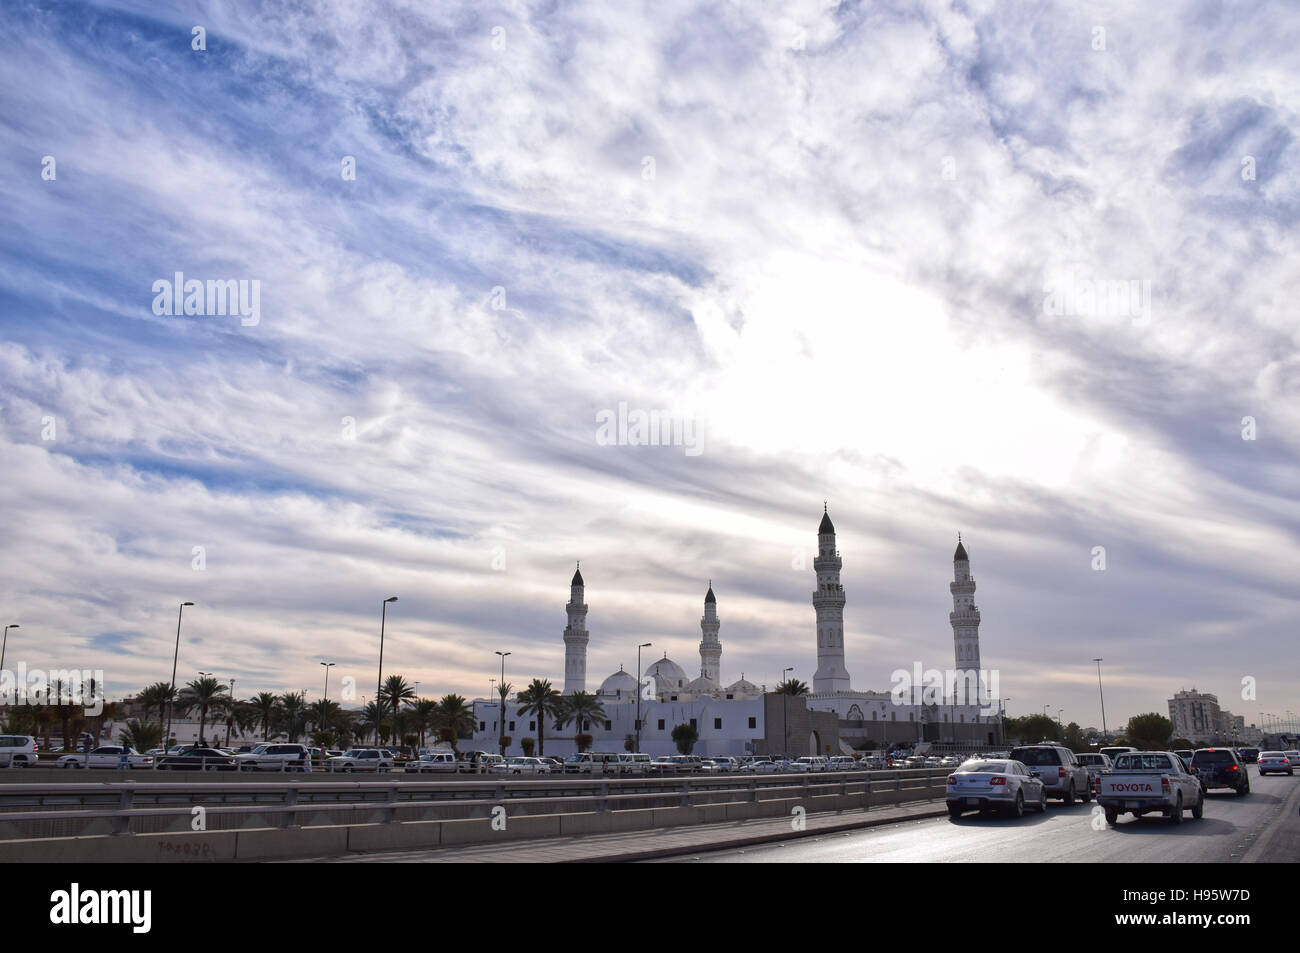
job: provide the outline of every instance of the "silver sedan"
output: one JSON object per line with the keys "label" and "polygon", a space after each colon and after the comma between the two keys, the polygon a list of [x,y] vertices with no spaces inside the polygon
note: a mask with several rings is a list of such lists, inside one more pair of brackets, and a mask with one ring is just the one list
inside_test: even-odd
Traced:
{"label": "silver sedan", "polygon": [[1015,817],[1023,816],[1027,807],[1033,807],[1044,813],[1047,808],[1047,793],[1042,781],[1031,774],[1022,762],[1011,760],[972,760],[963,764],[948,778],[946,800],[950,817],[959,819],[966,810],[1003,810]]}

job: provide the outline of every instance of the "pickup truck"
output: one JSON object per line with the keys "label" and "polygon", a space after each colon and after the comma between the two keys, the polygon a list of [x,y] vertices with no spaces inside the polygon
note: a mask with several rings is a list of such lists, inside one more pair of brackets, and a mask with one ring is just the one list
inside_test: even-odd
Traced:
{"label": "pickup truck", "polygon": [[1137,818],[1149,813],[1160,813],[1174,824],[1181,823],[1183,812],[1190,809],[1195,819],[1203,817],[1204,793],[1199,779],[1187,769],[1176,755],[1167,751],[1135,751],[1116,755],[1110,772],[1098,775],[1094,781],[1096,798],[1104,810],[1107,823],[1113,826],[1121,813],[1131,813]]}

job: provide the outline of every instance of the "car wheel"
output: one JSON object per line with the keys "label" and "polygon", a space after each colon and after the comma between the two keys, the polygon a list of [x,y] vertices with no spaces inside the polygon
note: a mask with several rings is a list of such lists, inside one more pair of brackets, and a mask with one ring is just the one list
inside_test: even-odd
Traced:
{"label": "car wheel", "polygon": [[1040,789],[1040,795],[1038,807],[1040,813],[1047,813],[1048,801],[1045,789]]}
{"label": "car wheel", "polygon": [[1092,797],[1092,788],[1090,783],[1086,782],[1080,800],[1086,804],[1090,802]]}
{"label": "car wheel", "polygon": [[959,805],[954,805],[950,804],[948,807],[948,812],[951,818],[955,820],[961,818],[963,811],[962,807]]}
{"label": "car wheel", "polygon": [[1237,790],[1237,796],[1244,796],[1250,793],[1250,788],[1248,783]]}
{"label": "car wheel", "polygon": [[1063,801],[1066,806],[1072,806],[1075,802],[1075,794],[1073,781],[1072,780],[1064,796]]}
{"label": "car wheel", "polygon": [[1105,809],[1105,818],[1108,825],[1115,826],[1118,820],[1118,812],[1117,808],[1107,807]]}
{"label": "car wheel", "polygon": [[1167,816],[1171,823],[1176,825],[1181,823],[1183,819],[1183,801],[1181,791],[1177,797],[1176,803],[1172,812]]}
{"label": "car wheel", "polygon": [[1020,818],[1024,816],[1024,803],[1023,792],[1017,792],[1016,800],[1011,810],[1013,817]]}
{"label": "car wheel", "polygon": [[1202,819],[1204,810],[1204,797],[1202,793],[1193,809],[1192,808],[1192,814],[1194,819]]}

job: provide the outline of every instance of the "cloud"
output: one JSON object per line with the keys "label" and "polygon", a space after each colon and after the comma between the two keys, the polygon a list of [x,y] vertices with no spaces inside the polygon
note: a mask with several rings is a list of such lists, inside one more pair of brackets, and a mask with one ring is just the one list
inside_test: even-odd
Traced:
{"label": "cloud", "polygon": [[[1241,674],[1261,676],[1260,708],[1284,709],[1297,558],[1297,332],[1288,289],[1295,286],[1294,38],[1283,5],[1168,6],[904,2],[853,6],[809,2],[767,11],[726,4],[576,5],[337,4],[279,9],[220,2],[191,15],[128,2],[75,10],[19,6],[0,45],[0,198],[5,204],[0,410],[7,534],[0,594],[30,661],[104,668],[113,692],[166,678],[175,603],[189,599],[181,668],[233,674],[247,691],[314,688],[323,656],[364,687],[374,675],[379,600],[396,592],[384,660],[430,692],[485,693],[498,648],[513,651],[511,681],[559,675],[568,573],[580,557],[588,583],[593,684],[651,640],[691,671],[704,584],[713,578],[723,621],[724,677],[774,683],[785,666],[815,667],[808,552],[822,499],[830,499],[845,556],[847,658],[858,687],[884,687],[893,668],[950,659],[948,561],[957,529],[970,543],[984,616],[983,659],[1001,669],[1014,712],[1065,706],[1067,718],[1094,723],[1090,659],[1104,655],[1120,712],[1161,710],[1171,691],[1191,681],[1226,698]],[[153,315],[151,285],[175,274],[260,281],[263,320]],[[598,443],[597,414],[622,403],[700,425],[704,451]],[[1083,282],[1150,282],[1149,322],[1082,307],[1050,314],[1043,298],[1062,273]],[[207,25],[207,51],[190,49],[191,20]],[[1109,554],[1104,574],[1089,565],[1096,545]]]}

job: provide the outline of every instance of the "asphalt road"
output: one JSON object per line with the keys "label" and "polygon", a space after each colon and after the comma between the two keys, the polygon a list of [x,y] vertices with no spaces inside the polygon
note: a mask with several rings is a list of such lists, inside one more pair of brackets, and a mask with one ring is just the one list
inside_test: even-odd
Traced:
{"label": "asphalt road", "polygon": [[657,862],[902,863],[992,862],[1021,863],[1149,863],[1300,862],[1300,775],[1258,777],[1252,768],[1251,794],[1240,798],[1225,790],[1208,794],[1203,820],[1195,820],[1188,811],[1177,827],[1158,816],[1123,816],[1115,828],[1107,826],[1095,802],[1068,807],[1051,800],[1046,815],[1031,813],[1020,819],[969,814],[955,821],[947,817],[906,822],[856,832],[797,838],[775,844],[684,855]]}

